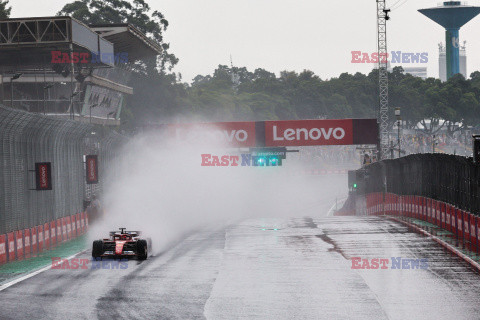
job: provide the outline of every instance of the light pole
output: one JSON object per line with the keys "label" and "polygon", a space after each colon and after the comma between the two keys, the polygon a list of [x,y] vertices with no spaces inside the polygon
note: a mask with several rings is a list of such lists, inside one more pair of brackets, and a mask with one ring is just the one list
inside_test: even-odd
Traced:
{"label": "light pole", "polygon": [[43,93],[44,101],[44,115],[46,115],[46,91],[49,91],[47,90],[53,87],[53,84],[47,84],[49,85],[45,85],[43,89],[44,89]]}
{"label": "light pole", "polygon": [[401,109],[397,107],[396,109],[395,107],[395,114],[397,121],[397,136],[398,152],[398,156],[400,159],[401,155],[400,140],[400,135],[401,117]]}
{"label": "light pole", "polygon": [[70,97],[70,104],[71,102],[70,109],[70,114],[71,120],[74,120],[75,115],[74,112],[74,97],[80,93],[78,90],[77,92],[73,92]]}
{"label": "light pole", "polygon": [[91,122],[92,118],[92,108],[94,108],[98,106],[98,104],[93,104],[89,107],[90,109],[90,118],[89,120],[91,121],[89,121],[91,125],[92,120]]}
{"label": "light pole", "polygon": [[473,136],[472,134],[473,142],[473,157],[474,163],[478,164],[476,165],[480,164],[480,135],[476,134],[474,134]]}
{"label": "light pole", "polygon": [[22,73],[16,73],[10,78],[11,90],[11,100],[10,107],[13,108],[13,80],[16,80],[22,76]]}

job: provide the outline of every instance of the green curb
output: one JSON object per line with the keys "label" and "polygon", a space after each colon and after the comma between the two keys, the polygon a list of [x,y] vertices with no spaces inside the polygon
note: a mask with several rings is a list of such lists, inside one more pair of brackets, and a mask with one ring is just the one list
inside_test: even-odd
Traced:
{"label": "green curb", "polygon": [[57,257],[66,258],[84,250],[87,248],[87,238],[85,234],[77,238],[61,244],[52,249],[41,252],[30,258],[19,261],[10,262],[4,265],[0,266],[0,284],[4,282],[25,274],[29,273],[52,264],[52,257]]}
{"label": "green curb", "polygon": [[467,248],[472,246],[469,240],[461,239],[457,239],[456,235],[449,231],[442,228],[438,226],[425,221],[407,217],[402,217],[402,218],[419,227],[429,232],[438,238],[455,248],[459,251],[473,260],[478,262],[480,259],[480,254],[475,251],[470,250]]}

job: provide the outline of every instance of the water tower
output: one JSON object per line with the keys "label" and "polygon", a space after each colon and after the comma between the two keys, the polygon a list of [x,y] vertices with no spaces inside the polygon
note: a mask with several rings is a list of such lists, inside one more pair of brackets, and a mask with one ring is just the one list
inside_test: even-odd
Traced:
{"label": "water tower", "polygon": [[446,55],[447,75],[447,79],[460,72],[460,63],[459,50],[460,46],[459,37],[459,29],[468,22],[480,13],[480,7],[462,5],[461,1],[448,1],[443,3],[443,5],[433,8],[419,10],[419,12],[442,26],[446,29]]}

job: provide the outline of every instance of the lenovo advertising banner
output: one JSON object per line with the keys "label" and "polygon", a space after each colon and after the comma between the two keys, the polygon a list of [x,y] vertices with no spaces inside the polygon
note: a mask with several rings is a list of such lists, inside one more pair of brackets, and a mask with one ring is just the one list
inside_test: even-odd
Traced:
{"label": "lenovo advertising banner", "polygon": [[50,162],[47,162],[43,163],[35,163],[36,188],[36,190],[40,191],[47,190],[52,190],[51,168],[51,164]]}
{"label": "lenovo advertising banner", "polygon": [[378,127],[375,119],[342,119],[338,120],[305,120],[283,121],[265,121],[265,146],[306,146],[337,145],[372,144],[377,144],[378,138]]}
{"label": "lenovo advertising banner", "polygon": [[337,120],[300,120],[278,121],[236,122],[203,123],[191,124],[172,124],[160,126],[167,129],[170,137],[174,137],[179,142],[212,143],[230,147],[276,147],[299,146],[344,145],[359,145],[363,144],[376,145],[378,141],[378,125],[376,119],[339,119]]}
{"label": "lenovo advertising banner", "polygon": [[305,146],[328,145],[349,145],[353,144],[353,133],[352,120],[299,120],[295,121],[265,121],[265,146]]}
{"label": "lenovo advertising banner", "polygon": [[207,123],[185,124],[173,124],[167,125],[170,137],[175,137],[177,141],[182,142],[214,144],[217,144],[221,146],[242,147],[255,147],[255,122],[219,122],[217,123]]}
{"label": "lenovo advertising banner", "polygon": [[96,155],[87,155],[86,158],[86,180],[87,184],[98,184],[99,180],[98,173],[98,156]]}

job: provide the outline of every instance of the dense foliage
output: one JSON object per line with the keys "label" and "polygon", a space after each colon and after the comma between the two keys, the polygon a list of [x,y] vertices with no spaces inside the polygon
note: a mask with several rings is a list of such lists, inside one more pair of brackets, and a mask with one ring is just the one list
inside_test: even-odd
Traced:
{"label": "dense foliage", "polygon": [[[279,76],[262,69],[257,69],[252,73],[243,68],[231,70],[224,66],[220,66],[211,76],[197,76],[190,87],[186,89],[187,99],[183,99],[184,107],[179,109],[184,115],[199,114],[209,119],[222,120],[244,119],[257,120],[276,119],[374,117],[378,103],[378,71],[374,70],[368,75],[357,73],[353,75],[344,72],[337,78],[323,81],[311,71],[306,70],[300,73],[283,71]],[[465,80],[460,74],[444,83],[435,78],[422,79],[403,72],[402,67],[395,67],[389,75],[391,116],[392,120],[395,106],[402,109],[402,117],[410,129],[420,122],[431,121],[436,124],[442,119],[447,121],[441,123],[451,131],[459,129],[458,124],[474,126],[480,123],[480,72],[473,72],[470,80]],[[231,73],[239,73],[240,82],[237,95],[232,88]]]}
{"label": "dense foliage", "polygon": [[9,3],[9,0],[4,0],[6,1],[0,0],[0,19],[6,19],[10,17],[11,9],[11,7],[7,7]]}
{"label": "dense foliage", "polygon": [[[231,68],[221,64],[211,75],[197,75],[191,84],[182,83],[181,78],[171,71],[179,59],[168,52],[169,46],[163,39],[163,34],[169,23],[159,11],[152,12],[145,0],[78,0],[65,6],[59,14],[72,16],[88,24],[97,23],[131,23],[161,45],[164,51],[155,63],[146,61],[142,68],[135,68],[131,81],[134,93],[128,100],[128,105],[121,117],[129,122],[129,126],[141,124],[146,121],[161,122],[202,120],[213,121],[323,118],[375,117],[378,104],[378,71],[374,70],[368,75],[343,73],[337,78],[323,80],[311,71],[305,70],[300,73],[284,71],[278,75],[263,69],[257,69],[252,72],[244,68]],[[444,83],[431,77],[425,80],[404,73],[402,67],[397,67],[389,74],[391,119],[396,106],[402,108],[402,118],[411,129],[419,122],[431,121],[447,128],[451,132],[465,126],[474,126],[480,123],[480,72],[473,72],[469,81],[458,75]]]}

